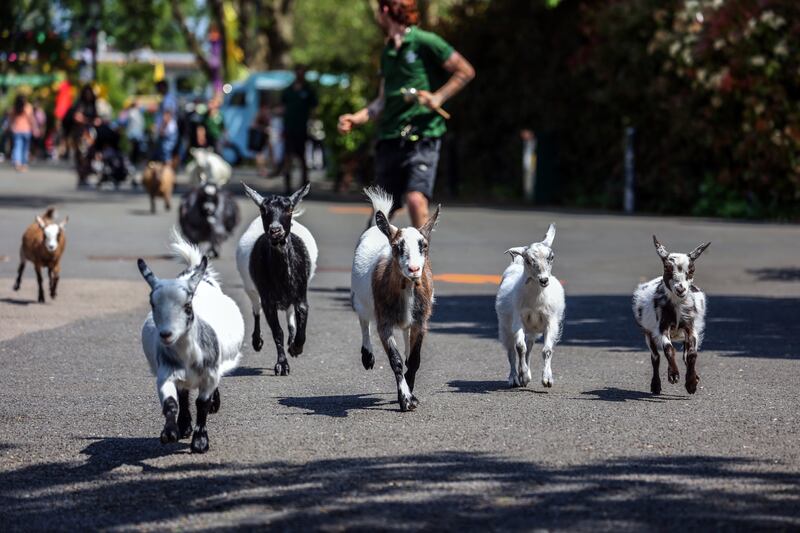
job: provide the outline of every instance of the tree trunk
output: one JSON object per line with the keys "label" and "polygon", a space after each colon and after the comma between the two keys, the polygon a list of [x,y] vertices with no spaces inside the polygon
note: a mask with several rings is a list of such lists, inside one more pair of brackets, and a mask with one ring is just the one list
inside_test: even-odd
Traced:
{"label": "tree trunk", "polygon": [[266,37],[268,46],[268,53],[267,60],[269,68],[287,68],[291,62],[289,53],[293,42],[293,24],[294,4],[293,0],[268,0],[263,10],[264,16],[259,22],[263,33]]}
{"label": "tree trunk", "polygon": [[221,44],[221,63],[222,77],[223,81],[227,81],[229,72],[227,42],[227,32],[225,24],[223,0],[209,0],[208,5],[209,5],[211,17],[219,32]]}

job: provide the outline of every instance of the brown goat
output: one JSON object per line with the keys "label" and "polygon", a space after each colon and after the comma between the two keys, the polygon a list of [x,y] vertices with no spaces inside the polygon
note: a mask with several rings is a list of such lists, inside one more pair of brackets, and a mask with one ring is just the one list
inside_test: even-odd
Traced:
{"label": "brown goat", "polygon": [[150,161],[143,172],[142,181],[143,188],[150,194],[151,210],[151,214],[156,212],[155,201],[156,197],[163,197],[165,204],[165,208],[168,212],[171,207],[171,198],[175,182],[175,172],[172,166],[161,162]]}
{"label": "brown goat", "polygon": [[64,230],[68,217],[58,224],[55,221],[55,208],[51,207],[41,216],[37,216],[35,222],[28,226],[23,235],[20,251],[20,262],[16,281],[13,288],[15,291],[19,290],[26,261],[31,261],[34,265],[38,283],[38,303],[45,303],[41,269],[45,266],[48,270],[50,295],[53,300],[56,296],[56,292],[60,274],[60,260],[65,249],[66,239]]}

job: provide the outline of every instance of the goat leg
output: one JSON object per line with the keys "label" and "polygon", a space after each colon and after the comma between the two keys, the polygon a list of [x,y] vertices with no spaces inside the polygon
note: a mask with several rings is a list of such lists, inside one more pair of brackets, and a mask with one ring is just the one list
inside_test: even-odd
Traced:
{"label": "goat leg", "polygon": [[284,339],[283,332],[278,319],[277,308],[274,304],[269,306],[264,306],[265,317],[272,333],[277,352],[277,362],[274,369],[276,375],[287,376],[290,372],[290,368],[284,350]]}
{"label": "goat leg", "polygon": [[218,388],[216,388],[213,393],[211,399],[211,407],[210,414],[214,414],[218,412],[221,406],[221,397]]}
{"label": "goat leg", "polygon": [[13,287],[13,291],[18,291],[20,287],[21,283],[21,279],[25,268],[26,263],[24,258],[22,258],[17,272],[17,277]]}
{"label": "goat leg", "polygon": [[294,357],[296,357],[303,353],[303,349],[306,338],[306,330],[308,315],[308,304],[304,301],[294,306],[297,320],[297,330],[292,341],[289,346],[288,351]]}
{"label": "goat leg", "polygon": [[57,288],[60,277],[60,265],[57,264],[52,268],[49,269],[50,286],[50,293],[51,299],[55,299],[57,295]]}
{"label": "goat leg", "polygon": [[375,359],[374,355],[372,351],[372,346],[370,332],[370,322],[359,317],[359,320],[362,332],[362,341],[361,354],[362,364],[367,371],[374,367]]}
{"label": "goat leg", "polygon": [[403,374],[403,363],[402,358],[393,335],[391,325],[383,325],[379,330],[381,341],[386,352],[397,382],[398,402],[403,413],[415,409],[416,405],[413,401],[411,392]]}
{"label": "goat leg", "polygon": [[664,335],[662,341],[663,350],[668,362],[668,381],[673,384],[678,382],[680,375],[676,360],[676,354],[675,349],[668,336]]}
{"label": "goat leg", "polygon": [[196,401],[197,419],[197,424],[194,432],[192,436],[191,449],[192,453],[204,453],[208,451],[209,447],[209,441],[206,428],[207,416],[211,410],[212,402],[211,395],[207,395],[204,399],[202,390]]}
{"label": "goat leg", "polygon": [[251,341],[253,349],[257,352],[260,351],[263,346],[263,340],[261,335],[260,320],[260,313],[255,312],[253,313],[254,319],[254,329]]}
{"label": "goat leg", "polygon": [[38,288],[38,303],[45,303],[45,297],[43,287],[43,279],[41,269],[41,267],[35,264],[34,267],[37,278]]}
{"label": "goat leg", "polygon": [[419,401],[413,393],[415,382],[415,377],[420,365],[421,359],[421,348],[424,337],[424,329],[420,327],[415,326],[411,328],[410,337],[411,349],[406,362],[407,369],[405,375],[405,379],[410,391],[412,392],[411,400],[413,405],[418,405]]}
{"label": "goat leg", "polygon": [[651,351],[651,360],[653,371],[651,382],[651,393],[655,395],[661,394],[662,388],[659,372],[660,360],[660,354],[654,340],[650,334],[646,334],[646,341]]}
{"label": "goat leg", "polygon": [[183,389],[178,391],[178,398],[179,410],[177,422],[178,426],[178,434],[180,439],[187,438],[192,435],[192,420],[189,402],[189,389]]}
{"label": "goat leg", "polygon": [[700,379],[695,368],[698,355],[697,350],[697,339],[693,332],[687,335],[688,339],[688,348],[686,358],[687,371],[685,381],[685,386],[688,393],[693,394],[696,392],[698,383]]}
{"label": "goat leg", "polygon": [[174,398],[172,396],[165,398],[163,405],[163,413],[165,417],[165,424],[161,434],[160,439],[162,444],[177,442],[179,438],[179,430],[176,422],[176,418],[178,414],[178,404]]}

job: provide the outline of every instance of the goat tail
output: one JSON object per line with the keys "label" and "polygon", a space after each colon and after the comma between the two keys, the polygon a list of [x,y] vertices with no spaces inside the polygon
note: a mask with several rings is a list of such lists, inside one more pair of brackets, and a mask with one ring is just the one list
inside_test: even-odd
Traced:
{"label": "goat tail", "polygon": [[[183,263],[189,268],[193,268],[200,264],[204,256],[199,247],[187,241],[183,236],[177,226],[173,226],[171,233],[171,242],[170,246],[174,258]],[[215,269],[208,263],[204,279],[212,280],[219,287],[219,276]]]}
{"label": "goat tail", "polygon": [[391,214],[394,203],[392,195],[388,193],[380,187],[377,186],[373,187],[369,187],[364,189],[365,194],[371,202],[375,212],[382,212],[388,219],[390,214]]}
{"label": "goat tail", "polygon": [[238,352],[234,358],[221,361],[219,371],[220,376],[228,374],[234,370],[239,366],[242,356],[241,352]]}

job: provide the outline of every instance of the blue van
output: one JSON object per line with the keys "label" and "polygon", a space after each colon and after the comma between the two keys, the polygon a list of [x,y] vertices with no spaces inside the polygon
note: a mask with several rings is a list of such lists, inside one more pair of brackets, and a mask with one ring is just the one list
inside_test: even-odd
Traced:
{"label": "blue van", "polygon": [[[252,159],[256,155],[248,149],[248,131],[256,116],[261,105],[265,103],[271,107],[281,106],[281,92],[295,80],[294,71],[276,70],[251,74],[246,80],[231,85],[230,90],[225,96],[221,110],[223,117],[227,140],[222,155],[231,165],[236,165],[243,159]],[[281,161],[283,156],[283,128],[282,117],[273,115],[271,121],[271,133],[270,140],[275,158]],[[321,74],[310,70],[306,75],[306,80],[311,83],[326,86],[338,85],[345,88],[349,85],[349,78],[343,75]]]}

